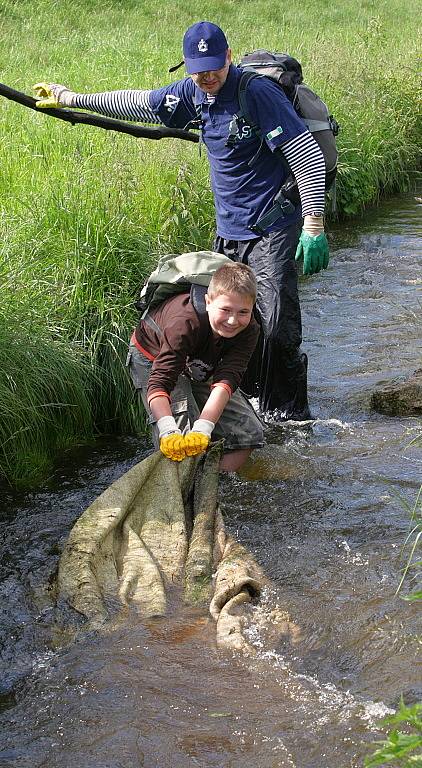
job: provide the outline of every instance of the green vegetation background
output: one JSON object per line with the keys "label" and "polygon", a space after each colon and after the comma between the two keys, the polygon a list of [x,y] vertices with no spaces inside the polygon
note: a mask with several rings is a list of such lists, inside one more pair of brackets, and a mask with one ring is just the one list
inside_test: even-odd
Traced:
{"label": "green vegetation background", "polygon": [[[0,98],[1,161],[0,166],[0,474],[12,483],[32,483],[44,474],[59,449],[91,438],[95,433],[142,431],[143,420],[124,369],[125,347],[135,319],[132,300],[159,253],[191,250],[212,246],[213,208],[205,153],[199,158],[197,146],[175,140],[146,141],[89,127],[68,125]],[[384,195],[405,188],[420,162],[421,130],[418,85],[418,5],[416,0],[355,3],[351,0],[304,0],[289,7],[260,0],[217,0],[213,4],[172,0],[153,4],[142,0],[0,0],[0,80],[13,88],[30,93],[32,84],[41,80],[63,83],[77,91],[89,92],[120,88],[150,88],[169,82],[168,67],[181,60],[181,39],[186,28],[196,20],[207,18],[224,27],[236,58],[258,47],[287,51],[301,60],[307,82],[324,97],[343,128],[338,141],[341,159],[336,201],[340,216],[352,215]]]}

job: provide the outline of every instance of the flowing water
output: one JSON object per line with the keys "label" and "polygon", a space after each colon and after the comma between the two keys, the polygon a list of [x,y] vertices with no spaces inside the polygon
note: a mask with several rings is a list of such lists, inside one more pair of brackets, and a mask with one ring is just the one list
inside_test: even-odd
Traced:
{"label": "flowing water", "polygon": [[[271,479],[246,481],[232,475],[221,482],[221,501],[227,527],[255,556],[273,582],[248,619],[248,637],[258,651],[254,658],[234,656],[215,649],[213,625],[203,610],[174,609],[167,618],[144,622],[130,614],[126,624],[113,632],[79,634],[74,641],[63,634],[67,608],[59,606],[62,619],[50,595],[58,560],[71,526],[90,502],[109,484],[149,452],[150,446],[131,439],[71,451],[44,486],[29,493],[4,492],[0,570],[2,674],[0,765],[15,768],[139,768],[250,768],[341,768],[362,766],[369,743],[380,736],[375,723],[398,703],[401,692],[409,703],[419,698],[421,685],[416,670],[420,608],[395,596],[403,562],[399,553],[409,527],[409,515],[396,495],[414,504],[421,481],[420,421],[415,418],[390,418],[370,411],[369,397],[374,386],[399,374],[410,374],[421,362],[421,206],[412,195],[391,200],[360,221],[332,228],[332,260],[328,271],[301,282],[305,346],[310,358],[310,399],[316,422],[305,427],[269,427],[268,438],[275,456]],[[277,607],[287,611],[298,629],[291,638],[279,638],[270,619]]]}

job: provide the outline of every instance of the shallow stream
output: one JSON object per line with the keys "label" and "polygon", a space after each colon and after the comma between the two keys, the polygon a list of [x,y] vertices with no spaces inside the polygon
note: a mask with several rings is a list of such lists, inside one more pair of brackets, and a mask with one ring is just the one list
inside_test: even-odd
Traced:
{"label": "shallow stream", "polygon": [[[273,582],[250,617],[247,635],[258,651],[253,659],[217,651],[213,623],[202,610],[174,609],[168,617],[142,623],[134,614],[115,632],[79,634],[76,642],[67,642],[58,626],[59,612],[47,587],[53,584],[59,556],[71,527],[90,502],[115,479],[150,452],[149,444],[130,439],[101,443],[69,452],[43,487],[27,493],[3,492],[0,550],[1,727],[0,766],[14,768],[183,768],[194,766],[205,768],[359,768],[370,742],[379,737],[376,721],[397,705],[401,693],[410,702],[420,699],[421,683],[416,667],[421,608],[394,596],[403,562],[399,554],[409,526],[409,515],[397,496],[413,505],[421,482],[422,452],[414,440],[422,434],[420,419],[385,417],[369,410],[370,393],[376,385],[421,367],[422,207],[412,194],[388,201],[359,221],[331,228],[332,258],[328,271],[301,282],[305,350],[309,353],[310,402],[316,420],[310,427],[269,427],[268,443],[275,447],[270,479],[245,481],[231,475],[221,482],[221,503],[227,527],[255,556]],[[298,630],[292,639],[279,640],[272,631],[269,618],[277,607],[288,611]]]}

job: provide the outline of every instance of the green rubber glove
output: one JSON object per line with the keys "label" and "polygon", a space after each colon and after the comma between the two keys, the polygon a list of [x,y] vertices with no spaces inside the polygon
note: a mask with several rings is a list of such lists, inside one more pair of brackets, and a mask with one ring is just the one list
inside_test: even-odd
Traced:
{"label": "green rubber glove", "polygon": [[294,259],[297,261],[303,258],[303,274],[313,274],[327,268],[329,261],[329,248],[327,239],[325,234],[321,233],[316,236],[309,235],[305,230],[302,230]]}

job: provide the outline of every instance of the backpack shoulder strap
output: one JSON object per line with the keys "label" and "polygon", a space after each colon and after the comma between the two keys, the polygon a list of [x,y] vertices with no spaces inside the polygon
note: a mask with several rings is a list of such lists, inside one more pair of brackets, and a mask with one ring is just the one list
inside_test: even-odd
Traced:
{"label": "backpack shoulder strap", "polygon": [[234,115],[230,121],[229,130],[229,134],[226,141],[226,147],[235,147],[239,129],[239,119],[243,118],[260,141],[260,144],[257,151],[251,160],[249,160],[248,165],[251,166],[254,164],[262,149],[264,144],[264,138],[258,125],[252,119],[250,114],[246,97],[247,86],[254,77],[263,77],[256,72],[246,70],[241,73],[237,89],[237,97],[239,104],[239,113]]}
{"label": "backpack shoulder strap", "polygon": [[196,284],[192,284],[190,291],[190,300],[195,310],[199,316],[206,314],[206,310],[205,295],[209,289],[204,286]]}
{"label": "backpack shoulder strap", "polygon": [[159,325],[158,325],[150,314],[146,311],[141,318],[157,335],[161,338],[163,336],[163,332]]}
{"label": "backpack shoulder strap", "polygon": [[238,85],[238,98],[240,109],[240,113],[239,117],[242,116],[255,132],[261,137],[261,133],[259,127],[252,119],[249,111],[246,94],[248,86],[251,80],[262,76],[250,70],[244,70],[241,75]]}

